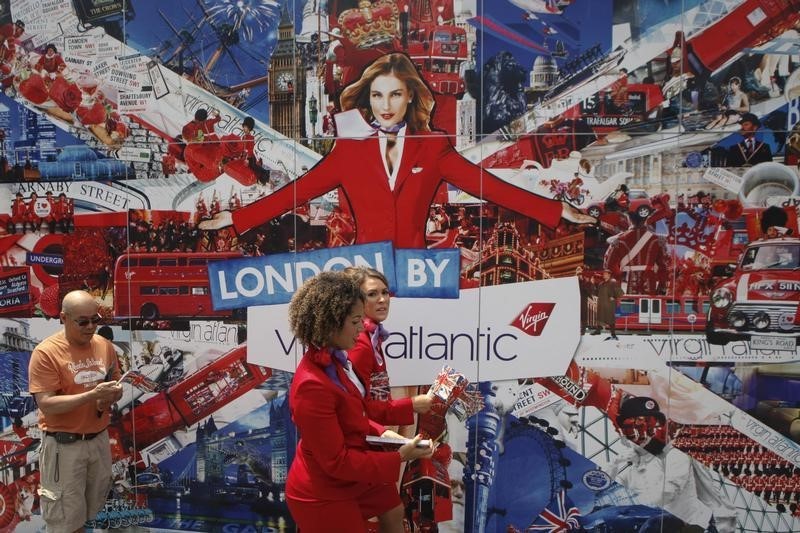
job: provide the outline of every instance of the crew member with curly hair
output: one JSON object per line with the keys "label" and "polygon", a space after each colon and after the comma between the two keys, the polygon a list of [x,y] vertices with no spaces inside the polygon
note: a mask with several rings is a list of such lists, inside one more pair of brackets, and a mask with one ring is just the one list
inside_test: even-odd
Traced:
{"label": "crew member with curly hair", "polygon": [[366,519],[378,515],[381,532],[403,533],[403,507],[395,484],[401,462],[432,456],[432,447],[418,447],[419,435],[395,451],[377,451],[367,446],[366,435],[377,434],[369,419],[375,404],[366,394],[366,388],[355,373],[346,352],[354,346],[363,327],[364,297],[357,282],[350,275],[339,272],[324,272],[306,281],[293,296],[289,308],[290,327],[299,342],[308,347],[296,371],[289,393],[290,413],[301,437],[288,476],[286,488],[287,503],[299,529],[305,533],[340,531],[367,532]]}

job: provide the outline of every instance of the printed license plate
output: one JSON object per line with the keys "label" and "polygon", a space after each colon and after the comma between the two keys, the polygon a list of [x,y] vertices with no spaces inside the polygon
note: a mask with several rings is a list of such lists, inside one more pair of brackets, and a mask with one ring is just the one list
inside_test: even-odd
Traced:
{"label": "printed license plate", "polygon": [[750,348],[756,350],[787,350],[794,351],[796,348],[796,339],[791,337],[754,336],[750,337]]}

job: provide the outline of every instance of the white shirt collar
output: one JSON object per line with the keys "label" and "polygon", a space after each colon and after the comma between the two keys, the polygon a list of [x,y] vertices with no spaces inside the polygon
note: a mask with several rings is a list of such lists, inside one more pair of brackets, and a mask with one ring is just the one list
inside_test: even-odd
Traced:
{"label": "white shirt collar", "polygon": [[403,154],[405,132],[406,132],[408,126],[404,126],[397,132],[396,145],[398,155],[396,164],[391,173],[389,172],[388,163],[386,157],[387,134],[379,130],[378,131],[380,153],[384,166],[385,172],[388,178],[389,187],[393,192],[399,168],[401,165]]}

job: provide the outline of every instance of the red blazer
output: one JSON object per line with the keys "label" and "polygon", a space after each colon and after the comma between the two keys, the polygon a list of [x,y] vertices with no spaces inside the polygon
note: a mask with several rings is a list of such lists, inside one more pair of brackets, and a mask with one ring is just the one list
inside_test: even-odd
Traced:
{"label": "red blazer", "polygon": [[365,439],[368,434],[375,434],[370,425],[371,405],[378,402],[367,402],[337,364],[338,376],[346,391],[333,381],[314,360],[324,349],[311,348],[304,356],[295,373],[289,392],[289,403],[291,415],[300,436],[296,454],[289,471],[286,488],[286,496],[303,501],[337,501],[356,498],[375,483],[393,483],[397,480],[401,461],[400,454],[394,451],[376,451],[368,447]]}
{"label": "red blazer", "polygon": [[184,141],[189,143],[198,141],[198,133],[202,132],[204,136],[204,141],[214,141],[218,140],[215,131],[214,126],[221,121],[221,116],[215,116],[215,117],[201,121],[193,120],[185,125],[182,129],[182,136]]}
{"label": "red blazer", "polygon": [[[348,356],[356,373],[365,387],[367,400],[371,398],[370,391],[372,374],[387,372],[385,364],[380,365],[376,359],[370,336],[378,325],[368,319],[364,320],[365,329],[359,335],[355,346],[348,351]],[[388,401],[374,400],[370,410],[370,417],[372,421],[385,425],[409,425],[414,423],[414,416],[411,398],[405,398],[394,400],[389,397]]]}
{"label": "red blazer", "polygon": [[377,134],[364,139],[338,139],[330,153],[304,175],[264,198],[232,213],[234,228],[240,234],[340,186],[349,202],[356,225],[356,244],[390,240],[398,248],[426,248],[425,225],[430,205],[439,186],[444,181],[474,196],[497,204],[539,221],[549,227],[555,227],[561,218],[562,206],[560,202],[536,195],[506,182],[470,162],[455,151],[445,135],[434,132],[422,132],[406,138],[394,189],[390,189]]}

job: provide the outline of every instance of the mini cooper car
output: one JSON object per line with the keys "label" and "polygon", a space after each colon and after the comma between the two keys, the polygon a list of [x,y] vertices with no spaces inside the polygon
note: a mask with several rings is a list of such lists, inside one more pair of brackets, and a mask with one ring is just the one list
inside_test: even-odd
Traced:
{"label": "mini cooper car", "polygon": [[735,340],[750,340],[750,349],[779,350],[796,350],[796,339],[800,336],[800,316],[797,311],[800,300],[800,238],[776,238],[754,241],[745,250],[731,277],[720,282],[712,289],[706,327],[707,341],[712,344],[723,344]]}
{"label": "mini cooper car", "polygon": [[[649,195],[644,189],[629,189],[627,192],[628,202],[627,211],[631,212],[635,212],[644,220],[652,213],[653,209]],[[600,202],[589,205],[586,210],[587,214],[596,218],[600,218],[609,208],[612,203],[615,193],[613,192]]]}

